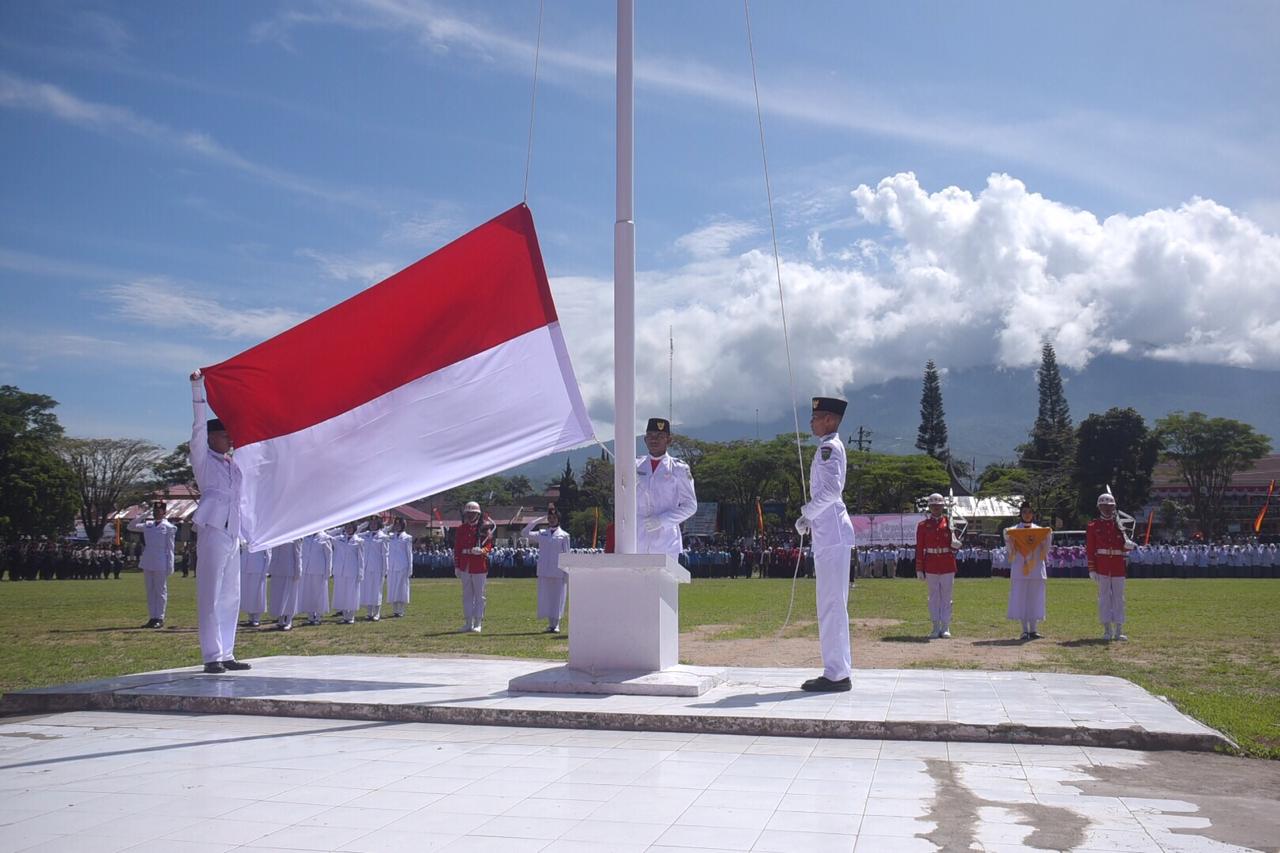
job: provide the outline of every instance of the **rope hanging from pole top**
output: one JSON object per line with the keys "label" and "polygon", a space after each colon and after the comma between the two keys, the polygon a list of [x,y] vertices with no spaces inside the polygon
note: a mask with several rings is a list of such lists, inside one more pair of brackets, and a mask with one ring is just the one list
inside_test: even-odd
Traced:
{"label": "rope hanging from pole top", "polygon": [[545,0],[540,0],[536,42],[535,47],[533,76],[531,90],[531,98],[526,160],[524,174],[522,194],[522,200],[527,206],[528,190],[532,152],[536,103],[536,95],[542,35],[544,7]]}
{"label": "rope hanging from pole top", "polygon": [[[744,14],[752,78],[769,220],[776,280],[782,325],[795,432],[797,456],[803,500],[808,500],[808,486],[804,469],[803,444],[799,423],[795,381],[789,341],[789,335],[780,265],[780,258],[767,157],[767,151],[758,82],[758,77],[750,17],[749,0],[743,0]],[[804,554],[804,534],[800,534],[797,550],[797,556],[787,613],[778,635],[788,627],[793,610],[798,573]]]}

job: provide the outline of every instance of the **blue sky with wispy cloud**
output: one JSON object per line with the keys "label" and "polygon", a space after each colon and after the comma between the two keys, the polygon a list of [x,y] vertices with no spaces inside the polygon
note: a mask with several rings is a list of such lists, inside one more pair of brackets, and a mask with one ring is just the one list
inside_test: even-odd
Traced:
{"label": "blue sky with wispy cloud", "polygon": [[[1276,96],[1280,7],[1272,3],[867,4],[755,1],[752,16],[799,390],[842,391],[917,373],[930,355],[947,368],[1030,365],[1047,335],[1066,365],[1079,368],[1101,353],[1276,370],[1280,363],[1280,114]],[[0,383],[54,395],[72,433],[141,436],[174,445],[187,431],[186,372],[224,358],[362,289],[521,200],[538,2],[451,3],[392,0],[196,4],[64,1],[0,4]],[[637,208],[640,282],[640,407],[666,404],[667,332],[675,335],[681,423],[695,425],[789,405],[742,7],[739,2],[641,2],[637,14]],[[613,4],[548,0],[546,7],[529,195],[570,350],[592,414],[607,434],[611,411],[611,244],[613,209]]]}

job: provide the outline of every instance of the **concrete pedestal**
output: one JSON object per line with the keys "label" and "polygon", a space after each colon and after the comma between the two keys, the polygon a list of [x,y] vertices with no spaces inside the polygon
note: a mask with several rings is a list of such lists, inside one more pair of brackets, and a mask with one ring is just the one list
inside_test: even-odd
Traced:
{"label": "concrete pedestal", "polygon": [[689,572],[666,555],[636,554],[564,554],[559,564],[569,577],[569,665],[512,679],[509,690],[526,692],[641,693],[651,695],[699,695],[722,681],[716,670],[678,668],[678,584],[690,582]]}

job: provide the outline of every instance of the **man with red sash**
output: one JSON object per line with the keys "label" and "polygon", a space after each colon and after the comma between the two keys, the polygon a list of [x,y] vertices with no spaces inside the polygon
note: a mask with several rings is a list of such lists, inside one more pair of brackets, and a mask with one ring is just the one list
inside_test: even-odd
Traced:
{"label": "man with red sash", "polygon": [[454,545],[455,574],[462,582],[464,622],[461,632],[481,633],[485,610],[486,598],[485,590],[488,570],[488,553],[492,549],[494,528],[483,520],[479,503],[472,501],[465,504],[462,523],[455,532]]}
{"label": "man with red sash", "polygon": [[961,545],[954,537],[948,518],[944,515],[945,499],[937,492],[927,498],[930,516],[918,523],[916,535],[916,561],[917,577],[926,581],[928,588],[928,606],[933,628],[929,638],[951,638],[949,627],[952,613],[952,590],[957,567],[955,553]]}
{"label": "man with red sash", "polygon": [[1086,532],[1086,554],[1090,577],[1097,583],[1099,619],[1104,628],[1103,640],[1128,641],[1123,631],[1125,616],[1125,586],[1128,549],[1134,546],[1126,538],[1116,516],[1116,501],[1110,493],[1103,493],[1097,498],[1099,517],[1089,522]]}

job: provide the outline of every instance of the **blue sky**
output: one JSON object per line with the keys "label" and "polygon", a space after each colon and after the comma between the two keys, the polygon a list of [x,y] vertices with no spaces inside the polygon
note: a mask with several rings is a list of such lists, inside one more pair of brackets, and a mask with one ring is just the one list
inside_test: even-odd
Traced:
{"label": "blue sky", "polygon": [[[1280,58],[1280,7],[1272,3],[870,4],[754,1],[752,15],[799,393],[842,392],[918,372],[930,356],[945,369],[1033,364],[1041,337],[1054,340],[1064,365],[1081,368],[1100,353],[1271,370],[1280,366]],[[310,3],[8,2],[0,11],[0,381],[55,396],[70,433],[181,442],[190,427],[185,374],[231,355],[375,282],[521,200],[538,2],[347,1]],[[676,341],[677,421],[692,426],[790,405],[741,3],[642,2],[637,2],[637,185],[640,407],[666,406],[667,330]],[[607,436],[611,417],[611,242],[613,211],[613,5],[547,0],[529,195],[570,350],[593,417]]]}

